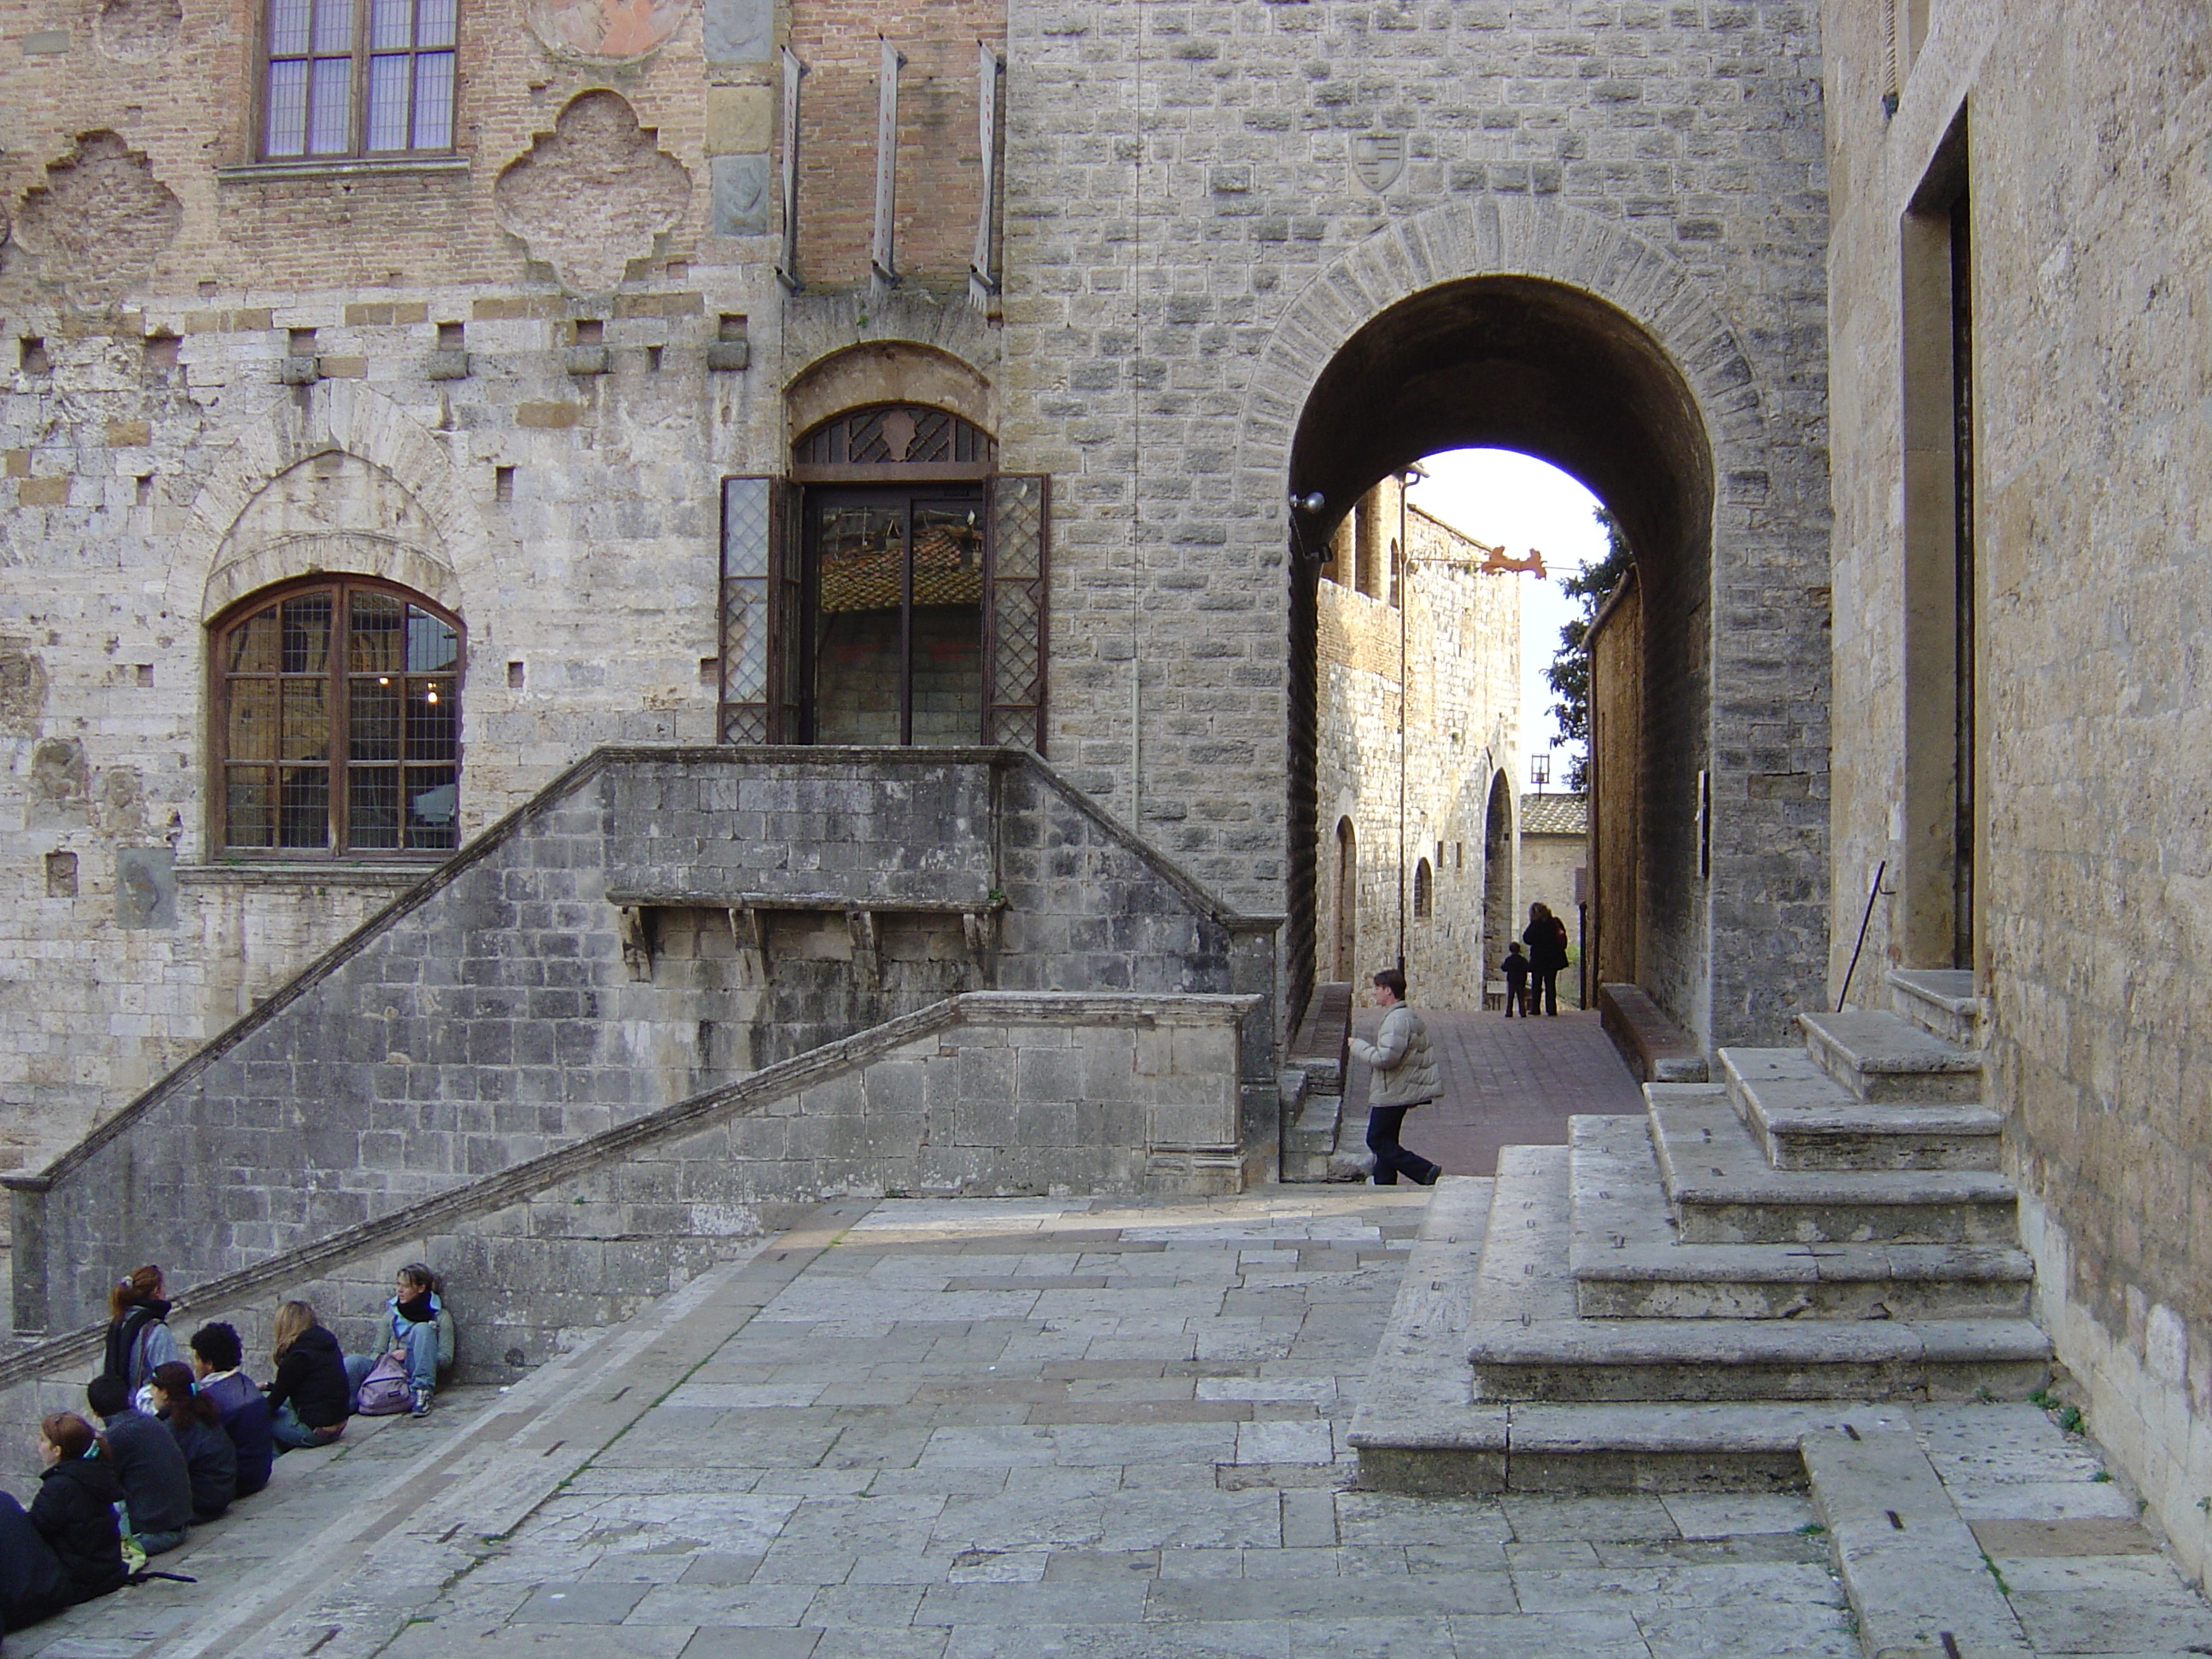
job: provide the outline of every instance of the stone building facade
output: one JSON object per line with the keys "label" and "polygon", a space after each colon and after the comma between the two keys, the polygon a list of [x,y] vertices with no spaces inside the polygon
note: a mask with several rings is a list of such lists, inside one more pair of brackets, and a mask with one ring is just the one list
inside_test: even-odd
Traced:
{"label": "stone building facade", "polygon": [[1520,750],[1520,583],[1526,575],[1481,569],[1490,550],[1405,501],[1405,485],[1394,476],[1364,495],[1332,540],[1318,590],[1318,782],[1322,830],[1315,860],[1326,877],[1316,899],[1321,978],[1362,988],[1373,972],[1401,958],[1421,1001],[1434,1007],[1480,1007],[1486,952],[1503,951],[1497,933],[1513,908],[1516,836],[1513,788]]}
{"label": "stone building facade", "polygon": [[2089,1428],[2115,1454],[2196,1571],[2212,1561],[2212,1182],[2205,976],[2212,954],[2212,844],[2203,786],[2208,708],[2203,619],[2212,599],[2203,502],[2212,454],[2204,399],[2212,375],[2210,191],[2212,30],[2202,7],[2172,3],[2101,8],[1953,0],[1910,7],[1833,0],[1825,7],[1834,391],[1835,779],[1829,986],[1839,993],[1864,919],[1850,1006],[1882,1003],[1886,969],[1960,970],[1984,1000],[1984,1035],[2047,1327],[2080,1385]]}
{"label": "stone building facade", "polygon": [[[1589,847],[1587,797],[1577,793],[1530,793],[1522,796],[1519,863],[1519,894],[1516,915],[1524,921],[1530,903],[1544,902],[1565,922],[1579,956],[1587,951],[1586,918],[1578,911],[1579,896],[1588,891]],[[1579,994],[1577,969],[1571,966],[1559,980],[1562,1001]]]}
{"label": "stone building facade", "polygon": [[[0,924],[0,1096],[19,1154],[34,1161],[151,1080],[594,744],[842,736],[841,690],[871,737],[1028,743],[1232,907],[1285,915],[1283,997],[1301,998],[1318,940],[1317,550],[1376,479],[1438,447],[1499,443],[1553,459],[1598,488],[1645,558],[1656,654],[1640,745],[1655,892],[1646,980],[1685,1024],[1716,1041],[1771,1034],[1819,992],[1826,922],[1824,214],[1816,20],[1800,4],[1616,6],[1042,0],[854,7],[842,0],[668,0],[609,15],[550,0],[433,3],[398,33],[334,0],[23,0],[0,70],[0,532],[10,574],[0,598],[1,851],[16,899]],[[821,676],[887,650],[885,572],[900,576],[897,686]],[[330,654],[318,615],[364,621]]]}

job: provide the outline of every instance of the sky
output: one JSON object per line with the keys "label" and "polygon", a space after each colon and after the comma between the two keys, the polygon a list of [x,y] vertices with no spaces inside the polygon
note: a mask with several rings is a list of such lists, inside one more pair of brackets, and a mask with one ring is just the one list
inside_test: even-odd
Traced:
{"label": "sky", "polygon": [[[1411,503],[1487,545],[1503,544],[1509,556],[1523,557],[1532,547],[1541,551],[1553,578],[1603,558],[1607,539],[1593,517],[1600,502],[1579,481],[1548,464],[1511,451],[1468,448],[1431,455],[1419,464],[1431,475],[1409,490]],[[1562,594],[1555,580],[1519,575],[1522,585],[1522,732],[1525,754],[1545,751],[1558,732],[1549,711],[1555,697],[1545,678],[1565,624],[1577,614],[1577,604]],[[1552,788],[1563,788],[1570,758],[1582,745],[1562,745],[1552,752]],[[1520,785],[1530,787],[1525,759]]]}

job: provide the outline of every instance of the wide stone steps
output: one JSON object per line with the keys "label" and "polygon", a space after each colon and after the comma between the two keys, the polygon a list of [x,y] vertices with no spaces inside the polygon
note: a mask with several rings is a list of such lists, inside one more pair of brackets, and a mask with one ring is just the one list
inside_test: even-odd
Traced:
{"label": "wide stone steps", "polygon": [[2030,1321],[1575,1320],[1529,1322],[1478,1322],[1468,1328],[1474,1400],[1689,1401],[1970,1399],[1984,1395],[2013,1398],[2040,1387],[2047,1376],[2051,1352],[2047,1337]]}
{"label": "wide stone steps", "polygon": [[[1419,1338],[1377,1358],[1376,1409],[1361,1411],[1352,1440],[1374,1483],[1419,1490],[1681,1489],[1802,1480],[1803,1437],[1923,1401],[2024,1396],[2048,1381],[2051,1345],[2027,1315],[2034,1267],[2018,1242],[2014,1186],[1996,1168],[2000,1122],[1978,1103],[1979,1054],[1888,1013],[1806,1016],[1807,1051],[1723,1050],[1718,1083],[1647,1085],[1647,1120],[1577,1117],[1567,1148],[1510,1148],[1502,1152],[1478,1253],[1467,1247],[1473,1216],[1461,1205],[1455,1249],[1417,1300],[1420,1308],[1465,1310],[1463,1329],[1425,1315]],[[1419,1385],[1402,1371],[1409,1343],[1425,1356]],[[1466,1368],[1443,1385],[1448,1342]]]}
{"label": "wide stone steps", "polygon": [[2032,1260],[2020,1249],[1996,1246],[1880,1243],[1721,1245],[1680,1243],[1645,1123],[1631,1118],[1592,1116],[1573,1120],[1571,1151],[1570,1261],[1577,1311],[1584,1318],[1941,1320],[2025,1317],[2034,1278]]}
{"label": "wide stone steps", "polygon": [[1660,1172],[1684,1243],[1712,1244],[1892,1243],[2011,1245],[2016,1242],[2016,1189],[2001,1173],[1975,1170],[1777,1170],[1738,1115],[1723,1085],[1650,1085],[1646,1091]]}
{"label": "wide stone steps", "polygon": [[1980,1053],[1947,1041],[1891,1012],[1851,1012],[1800,1015],[1809,1056],[1840,1085],[1862,1101],[1978,1101],[1982,1085]]}
{"label": "wide stone steps", "polygon": [[1905,1170],[1996,1170],[2000,1164],[2002,1115],[1978,1103],[1940,1099],[1869,1102],[1844,1086],[1802,1049],[1723,1048],[1717,1056],[1721,1083],[1771,1165],[1778,1170],[1868,1171]]}

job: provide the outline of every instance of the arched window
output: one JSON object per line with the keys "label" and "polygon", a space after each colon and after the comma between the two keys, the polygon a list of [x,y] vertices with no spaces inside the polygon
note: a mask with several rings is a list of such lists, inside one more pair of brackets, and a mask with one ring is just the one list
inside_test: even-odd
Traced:
{"label": "arched window", "polygon": [[215,842],[222,854],[284,857],[447,853],[458,845],[458,753],[463,637],[459,621],[418,594],[371,578],[317,579],[247,599],[213,624]]}
{"label": "arched window", "polygon": [[1413,904],[1413,915],[1417,919],[1427,919],[1431,916],[1433,905],[1432,892],[1433,877],[1430,860],[1425,857],[1418,861],[1414,875]]}

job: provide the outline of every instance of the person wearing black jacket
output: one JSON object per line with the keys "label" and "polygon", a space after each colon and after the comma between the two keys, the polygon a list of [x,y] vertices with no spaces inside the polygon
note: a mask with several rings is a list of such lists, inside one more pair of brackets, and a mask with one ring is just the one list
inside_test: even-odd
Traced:
{"label": "person wearing black jacket", "polygon": [[190,1367],[174,1363],[158,1367],[151,1380],[158,1419],[167,1425],[185,1458],[192,1497],[192,1520],[197,1524],[222,1515],[235,1496],[238,1463],[236,1450],[222,1426],[219,1411],[214,1402],[198,1395]]}
{"label": "person wearing black jacket", "polygon": [[86,1392],[92,1408],[104,1421],[106,1449],[122,1490],[129,1529],[148,1557],[164,1553],[184,1543],[193,1514],[193,1495],[188,1463],[174,1437],[158,1420],[137,1410],[121,1377],[106,1375],[94,1379]]}
{"label": "person wearing black jacket", "polygon": [[319,1324],[314,1309],[305,1302],[291,1301],[281,1304],[275,1317],[272,1358],[276,1370],[265,1395],[272,1413],[272,1434],[279,1450],[326,1445],[339,1437],[351,1412],[352,1400],[342,1351],[332,1334]]}
{"label": "person wearing black jacket", "polygon": [[1531,975],[1527,1012],[1533,1017],[1540,1011],[1549,1016],[1557,1016],[1557,976],[1569,964],[1567,929],[1547,906],[1539,902],[1531,905],[1529,924],[1521,937],[1529,949]]}
{"label": "person wearing black jacket", "polygon": [[43,1419],[40,1450],[46,1468],[27,1516],[10,1497],[0,1493],[0,1622],[10,1631],[121,1587],[127,1578],[114,1507],[122,1492],[101,1442],[88,1423],[73,1413],[59,1413]]}

